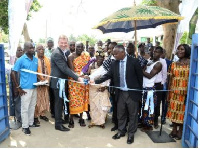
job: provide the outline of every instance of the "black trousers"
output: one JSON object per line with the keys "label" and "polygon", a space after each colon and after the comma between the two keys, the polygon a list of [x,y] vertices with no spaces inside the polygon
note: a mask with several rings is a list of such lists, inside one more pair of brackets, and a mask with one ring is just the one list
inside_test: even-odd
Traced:
{"label": "black trousers", "polygon": [[[162,100],[166,100],[163,98],[163,92],[159,92],[161,91],[157,92],[156,93],[157,99],[157,103],[155,107],[154,106],[154,111],[155,115],[154,118],[154,122],[158,122],[158,118],[160,115],[160,105]],[[163,85],[160,83],[155,83],[155,90],[163,90]]]}
{"label": "black trousers", "polygon": [[55,105],[54,103],[55,109],[55,126],[63,125],[62,124],[62,118],[63,110],[64,100],[63,99],[59,97],[59,89],[53,89],[54,96],[55,98],[55,103],[54,101]]}
{"label": "black trousers", "polygon": [[114,124],[117,128],[118,124],[117,115],[117,102],[115,98],[115,94],[109,94],[111,95],[113,106],[112,104],[113,108],[113,112],[112,119],[114,123]]}
{"label": "black trousers", "polygon": [[51,115],[55,115],[55,108],[54,107],[55,104],[54,100],[55,102],[54,95],[54,90],[53,89],[49,87],[49,91],[50,101],[50,109]]}
{"label": "black trousers", "polygon": [[123,134],[127,133],[125,132],[128,119],[129,118],[128,132],[128,136],[130,137],[134,136],[135,131],[136,133],[138,122],[138,113],[139,101],[136,101],[132,99],[127,91],[119,91],[119,97],[117,103],[117,110],[118,128],[118,132],[122,134]]}

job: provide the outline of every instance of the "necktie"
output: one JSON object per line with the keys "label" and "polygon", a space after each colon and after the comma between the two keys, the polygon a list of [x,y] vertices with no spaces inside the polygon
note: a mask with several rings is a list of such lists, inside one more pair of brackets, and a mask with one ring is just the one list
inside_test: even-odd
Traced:
{"label": "necktie", "polygon": [[124,61],[120,61],[120,65],[121,63],[120,68],[120,87],[125,87],[125,82],[124,69]]}

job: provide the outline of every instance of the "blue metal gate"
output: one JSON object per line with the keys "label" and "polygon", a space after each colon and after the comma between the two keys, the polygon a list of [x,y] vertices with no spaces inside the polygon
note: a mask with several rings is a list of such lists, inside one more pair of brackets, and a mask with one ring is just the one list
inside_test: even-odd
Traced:
{"label": "blue metal gate", "polygon": [[194,148],[198,147],[198,34],[194,34],[192,37],[192,41],[190,65],[190,72],[188,85],[187,100],[185,113],[183,130],[182,145],[184,147],[190,147]]}
{"label": "blue metal gate", "polygon": [[10,133],[9,126],[8,107],[7,104],[6,87],[5,70],[4,52],[4,48],[2,44],[0,44],[0,142],[1,142],[8,137]]}

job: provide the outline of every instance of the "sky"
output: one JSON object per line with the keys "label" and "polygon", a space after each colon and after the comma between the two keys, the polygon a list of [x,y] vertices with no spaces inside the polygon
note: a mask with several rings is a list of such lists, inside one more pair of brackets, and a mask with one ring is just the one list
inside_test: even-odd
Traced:
{"label": "sky", "polygon": [[[45,39],[47,37],[52,37],[57,39],[60,34],[65,34],[69,37],[71,33],[75,36],[83,34],[94,35],[98,39],[104,39],[108,37],[125,38],[131,38],[133,35],[133,33],[116,33],[102,34],[102,32],[96,29],[91,29],[96,25],[104,18],[116,11],[124,7],[132,6],[134,4],[134,0],[76,0],[39,0],[39,1],[43,7],[37,12],[33,14],[31,20],[27,22],[29,33],[31,38],[36,42],[41,38]],[[136,0],[136,4],[140,4],[142,0]]]}
{"label": "sky", "polygon": [[[86,34],[90,36],[94,36],[98,39],[105,39],[109,38],[113,39],[113,38],[126,40],[132,38],[135,32],[123,33],[113,33],[103,34],[100,30],[96,29],[91,29],[95,26],[104,18],[110,15],[114,12],[124,7],[134,6],[134,0],[38,0],[43,7],[37,12],[32,14],[31,20],[27,22],[30,37],[34,42],[38,42],[39,38],[45,39],[49,37],[53,37],[56,43],[59,35],[64,34],[68,36],[71,34],[75,36]],[[154,29],[145,29],[137,31],[138,37],[142,36],[145,37],[158,34],[159,35],[163,33],[162,25]],[[135,0],[137,5],[141,3],[142,0]],[[185,12],[184,17],[189,13]],[[185,24],[187,23],[182,23]]]}

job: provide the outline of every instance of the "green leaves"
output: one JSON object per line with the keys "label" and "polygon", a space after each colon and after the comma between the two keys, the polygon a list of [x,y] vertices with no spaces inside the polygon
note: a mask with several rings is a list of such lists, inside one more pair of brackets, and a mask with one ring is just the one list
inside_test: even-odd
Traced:
{"label": "green leaves", "polygon": [[156,0],[142,0],[142,4],[144,5],[153,6],[157,4]]}
{"label": "green leaves", "polygon": [[0,0],[0,28],[3,32],[4,30],[4,33],[8,34],[8,0]]}
{"label": "green leaves", "polygon": [[27,18],[27,20],[31,20],[30,19],[32,16],[32,12],[36,12],[39,11],[40,7],[41,9],[42,7],[38,1],[39,0],[34,0],[30,8]]}
{"label": "green leaves", "polygon": [[150,10],[151,9],[139,8],[136,12],[136,14],[140,14],[145,15],[150,14],[151,15],[155,15],[154,11]]}
{"label": "green leaves", "polygon": [[127,8],[123,8],[117,11],[117,12],[121,12],[130,10],[132,8],[129,7],[125,7]]}
{"label": "green leaves", "polygon": [[[8,1],[10,0],[0,0],[0,32],[2,31],[6,34],[8,34],[9,30],[8,21]],[[34,12],[40,11],[38,10],[42,7],[38,1],[39,0],[34,0],[32,4],[28,15],[27,20],[30,20],[31,17],[31,13]]]}
{"label": "green leaves", "polygon": [[128,18],[129,16],[125,14],[121,14],[117,16],[114,18],[115,19]]}

